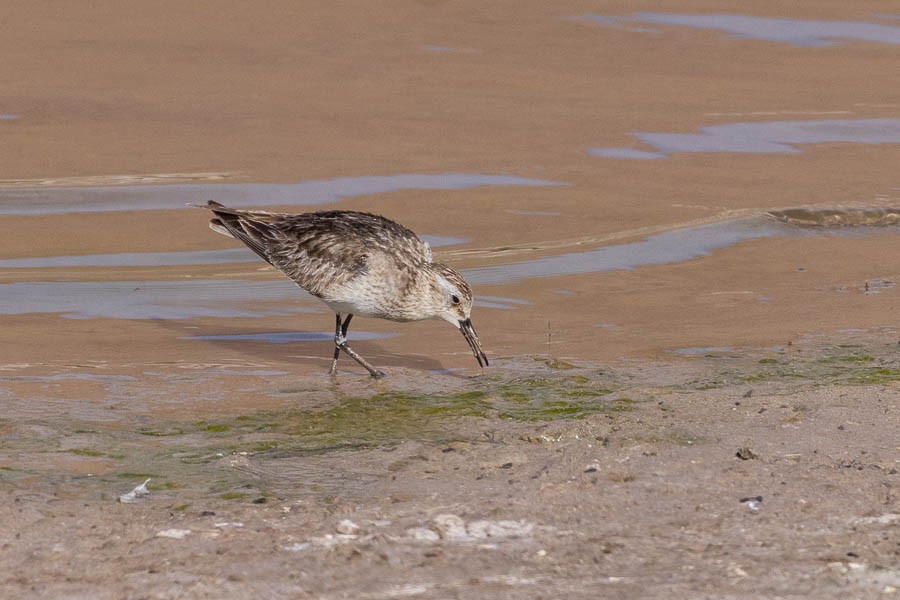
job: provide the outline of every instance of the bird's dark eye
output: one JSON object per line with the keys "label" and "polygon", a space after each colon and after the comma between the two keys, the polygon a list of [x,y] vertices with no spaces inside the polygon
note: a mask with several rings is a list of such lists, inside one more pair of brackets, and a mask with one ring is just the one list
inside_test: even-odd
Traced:
{"label": "bird's dark eye", "polygon": [[460,303],[460,299],[457,295],[453,294],[452,296],[451,294],[451,300],[454,305],[458,305]]}

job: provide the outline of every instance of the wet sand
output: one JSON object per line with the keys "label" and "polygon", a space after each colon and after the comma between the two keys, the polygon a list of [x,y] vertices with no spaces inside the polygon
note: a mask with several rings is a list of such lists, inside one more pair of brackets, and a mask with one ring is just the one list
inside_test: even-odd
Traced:
{"label": "wet sand", "polygon": [[[900,16],[892,2],[855,3],[581,2],[501,5],[412,3],[342,6],[176,4],[7,7],[1,50],[0,150],[0,320],[1,481],[9,539],[0,556],[5,594],[51,598],[90,594],[205,597],[219,589],[250,598],[268,585],[275,596],[370,597],[506,597],[598,589],[614,597],[717,594],[840,597],[897,590],[900,557],[874,520],[896,512],[895,357],[899,236],[892,216],[844,226],[780,221],[766,213],[804,206],[809,217],[900,207],[900,91],[893,84],[900,47]],[[358,350],[392,377],[376,385],[347,360],[335,384],[329,377],[331,315],[325,307],[206,227],[207,214],[183,205],[209,198],[284,211],[341,208],[381,213],[435,240],[435,254],[470,277],[480,301],[472,317],[494,366],[481,374],[460,335],[442,323],[355,322]],[[492,540],[454,538],[433,521],[443,512],[471,521],[516,521],[533,527]],[[754,496],[768,476],[795,490],[786,510],[753,512],[732,496]],[[781,365],[753,410],[741,401],[748,382],[769,364]],[[730,499],[727,513],[692,497],[697,480]],[[316,432],[277,424],[285,414],[320,413]],[[151,497],[133,505],[114,500],[152,474]],[[400,424],[426,406],[440,419],[425,433]],[[322,543],[344,517],[364,526],[357,537]],[[112,573],[85,576],[83,563],[122,555]],[[836,362],[863,370],[845,377],[812,368]],[[152,537],[171,527],[192,530],[187,542]],[[235,518],[243,527],[211,525],[203,510]],[[409,539],[408,527],[429,528],[439,541]],[[740,461],[733,453],[748,443],[763,459]],[[231,555],[238,543],[253,548],[253,561]],[[596,453],[612,426],[626,433]],[[666,555],[677,550],[696,559],[677,566]],[[200,572],[187,559],[198,552],[210,560]],[[784,569],[769,589],[764,581],[775,565]],[[360,434],[354,413],[376,423]],[[548,427],[555,443],[534,443]],[[291,576],[284,566],[312,560]],[[388,564],[383,586],[372,582]]]}

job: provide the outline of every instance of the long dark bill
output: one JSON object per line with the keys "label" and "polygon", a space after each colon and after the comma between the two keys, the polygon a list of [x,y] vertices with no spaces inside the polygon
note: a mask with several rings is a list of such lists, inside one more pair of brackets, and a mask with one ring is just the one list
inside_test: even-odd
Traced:
{"label": "long dark bill", "polygon": [[475,357],[480,367],[488,366],[489,364],[488,360],[483,350],[479,339],[470,319],[459,320],[460,330],[472,350]]}

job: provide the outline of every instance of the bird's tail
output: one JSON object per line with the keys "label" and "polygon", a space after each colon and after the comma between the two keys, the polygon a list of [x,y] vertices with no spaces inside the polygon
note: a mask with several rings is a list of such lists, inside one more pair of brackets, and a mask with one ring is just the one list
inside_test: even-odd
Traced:
{"label": "bird's tail", "polygon": [[210,229],[218,233],[241,241],[267,262],[271,262],[266,250],[265,235],[266,228],[263,223],[253,217],[253,213],[230,208],[210,199],[206,205],[190,205],[196,207],[210,209],[216,216],[210,220],[209,225]]}
{"label": "bird's tail", "polygon": [[209,200],[207,205],[193,205],[202,208],[207,208],[214,211],[217,216],[210,221],[209,226],[212,230],[223,235],[237,239],[225,224],[220,215],[227,213],[235,216],[235,211],[213,200]]}

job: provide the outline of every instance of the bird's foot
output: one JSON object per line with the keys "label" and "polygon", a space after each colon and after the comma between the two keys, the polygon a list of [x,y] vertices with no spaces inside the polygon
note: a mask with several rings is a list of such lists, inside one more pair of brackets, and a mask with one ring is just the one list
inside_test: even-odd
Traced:
{"label": "bird's foot", "polygon": [[[371,365],[351,348],[344,337],[335,336],[335,341],[337,348],[344,351],[349,356],[355,360],[359,364],[366,369],[373,378],[377,379],[385,377],[385,373],[376,369]],[[333,364],[333,368],[336,367],[336,359]]]}

